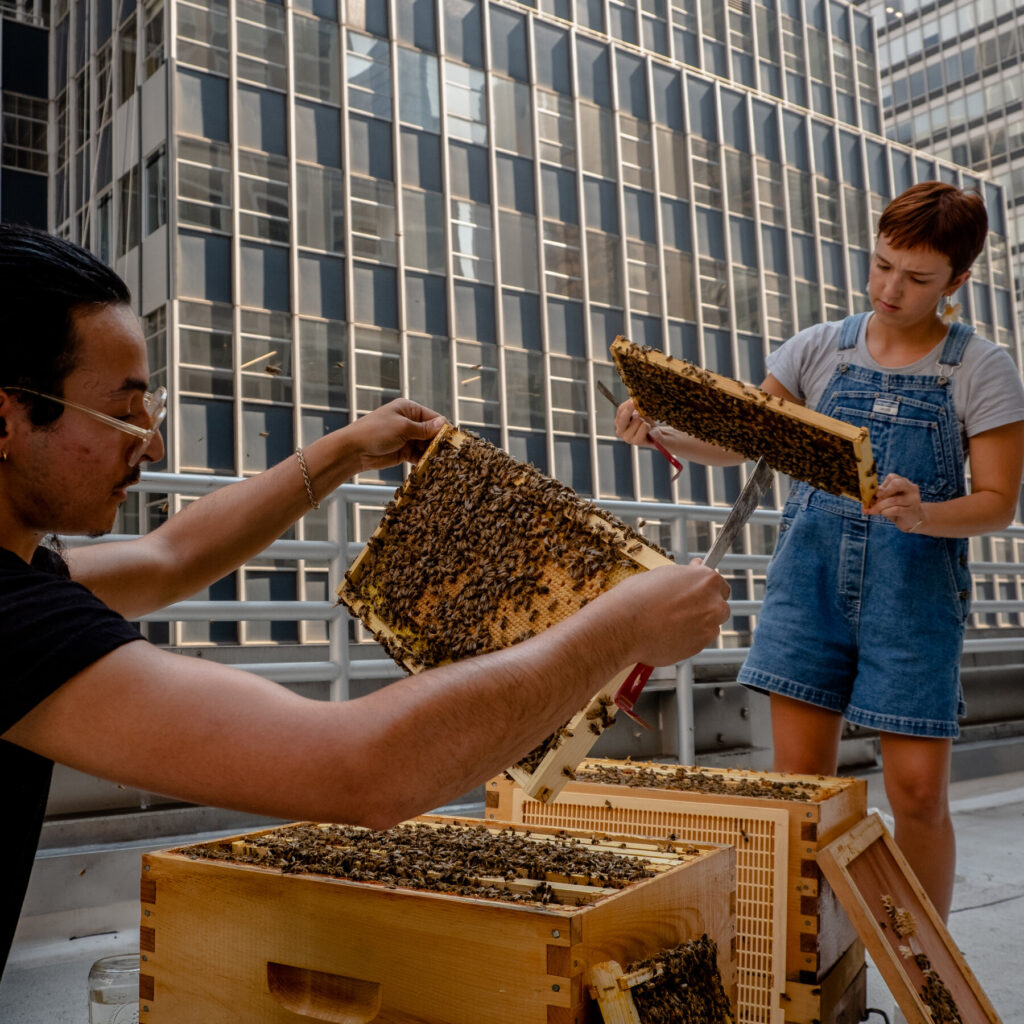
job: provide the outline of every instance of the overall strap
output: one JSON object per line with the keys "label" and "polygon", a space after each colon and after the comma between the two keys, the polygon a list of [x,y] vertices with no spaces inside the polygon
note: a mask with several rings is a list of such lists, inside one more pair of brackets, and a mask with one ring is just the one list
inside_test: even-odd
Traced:
{"label": "overall strap", "polygon": [[950,328],[939,359],[940,381],[947,382],[961,363],[964,351],[974,332],[973,326],[960,322],[955,322]]}
{"label": "overall strap", "polygon": [[870,315],[870,311],[847,316],[842,322],[839,340],[839,351],[850,350],[855,347],[860,334],[862,322]]}

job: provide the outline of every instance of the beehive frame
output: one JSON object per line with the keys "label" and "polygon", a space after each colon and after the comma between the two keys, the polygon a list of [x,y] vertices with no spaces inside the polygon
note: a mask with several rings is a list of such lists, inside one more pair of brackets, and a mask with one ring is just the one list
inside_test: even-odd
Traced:
{"label": "beehive frame", "polygon": [[[1000,1019],[878,814],[870,815],[818,853],[818,863],[857,928],[860,936],[906,1019],[912,1024],[932,1024],[934,1016],[921,997],[922,969],[901,947],[913,954],[924,953],[956,1002],[962,1021],[975,1024],[1000,1024]],[[901,937],[886,917],[885,898],[912,915],[917,930],[910,940]]]}
{"label": "beehive frame", "polygon": [[871,505],[878,487],[877,472],[867,428],[852,425],[766,393],[756,387],[714,373],[618,336],[610,348],[617,370],[641,414],[702,439],[736,451],[750,459],[764,458],[773,469],[828,491]]}
{"label": "beehive frame", "polygon": [[[591,966],[588,972],[588,982],[591,998],[597,1001],[604,1024],[645,1024],[631,990],[652,981],[656,982],[661,975],[660,968],[640,966],[625,971],[617,961],[605,961]],[[733,1007],[723,1015],[720,1024],[734,1024]]]}
{"label": "beehive frame", "polygon": [[[864,817],[867,789],[862,780],[826,778],[731,769],[685,768],[676,765],[589,758],[578,768],[578,777],[564,788],[558,800],[544,805],[529,799],[519,787],[503,777],[490,781],[486,790],[487,817],[535,826],[612,830],[645,837],[667,836],[733,845],[737,851],[737,1024],[779,1024],[832,1019],[833,1010],[838,1018],[843,1004],[857,999],[863,976],[864,948],[829,889],[819,884],[815,852]],[[678,771],[722,781],[722,793],[647,788],[641,780],[644,772],[669,776]],[[818,798],[807,801],[749,795],[753,784],[767,783],[789,785]],[[636,785],[626,785],[587,781],[588,770],[607,766],[637,775]]]}
{"label": "beehive frame", "polygon": [[[436,629],[437,611],[450,593],[471,588],[487,590],[489,604],[473,636],[486,636],[483,647],[473,646],[458,656],[503,648],[550,627],[626,576],[671,563],[666,555],[625,524],[474,435],[447,425],[435,438],[387,509],[365,548],[354,561],[337,591],[340,600],[359,618],[398,663],[414,674],[451,658],[437,659],[435,649],[425,650],[417,631]],[[431,533],[427,543],[443,547],[446,532],[452,529],[452,515],[428,504],[440,500],[429,491],[431,476],[448,459],[484,457],[514,483],[500,493],[502,542],[509,550],[528,542],[538,549],[530,552],[546,595],[529,612],[510,589],[498,595],[499,584],[488,583],[490,566],[474,559],[474,532],[493,528],[491,509],[457,508],[467,531],[456,538],[465,547],[457,579],[448,578],[437,590],[424,590],[416,599],[414,616],[400,623],[387,598],[390,590],[406,586],[406,580],[392,578],[390,565],[404,560],[406,552],[397,547],[405,516],[417,515]],[[609,681],[581,711],[549,738],[539,756],[510,767],[508,772],[537,800],[553,799],[616,715],[615,694],[628,675],[628,668]],[[571,558],[578,573],[578,549],[542,548],[530,531],[542,509],[530,487],[535,486],[544,497],[543,514],[550,514],[579,541],[584,537],[592,552],[615,559],[614,567],[574,581],[566,567]],[[405,563],[405,572],[419,588],[423,578]],[[387,543],[394,535],[393,556],[387,556]],[[469,487],[465,504],[474,500]],[[487,492],[492,498],[496,483]]]}

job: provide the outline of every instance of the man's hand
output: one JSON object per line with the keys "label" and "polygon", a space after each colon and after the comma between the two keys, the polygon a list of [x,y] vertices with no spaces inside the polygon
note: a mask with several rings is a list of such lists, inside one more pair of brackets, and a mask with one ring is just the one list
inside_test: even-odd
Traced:
{"label": "man's hand", "polygon": [[397,398],[355,421],[350,427],[351,436],[360,453],[360,472],[389,467],[404,461],[415,462],[424,452],[430,441],[447,422],[444,416],[407,398]]}
{"label": "man's hand", "polygon": [[608,628],[621,630],[629,642],[630,660],[656,666],[672,664],[693,656],[715,640],[722,625],[731,615],[727,600],[731,587],[718,573],[696,560],[687,566],[664,566],[629,577],[600,598],[595,604],[606,603],[604,610],[612,619]]}

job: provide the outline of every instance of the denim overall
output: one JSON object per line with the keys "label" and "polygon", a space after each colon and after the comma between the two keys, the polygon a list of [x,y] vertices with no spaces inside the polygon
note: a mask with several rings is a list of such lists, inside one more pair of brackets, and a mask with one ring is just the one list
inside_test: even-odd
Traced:
{"label": "denim overall", "polygon": [[[881,515],[865,516],[859,502],[820,491],[796,481],[784,508],[777,543],[768,571],[764,603],[749,657],[738,675],[741,683],[843,713],[848,721],[883,731],[930,737],[957,737],[957,718],[963,714],[959,669],[970,595],[967,539],[936,538],[903,531]],[[957,323],[950,328],[939,359],[937,376],[903,374],[850,365],[842,354],[854,348],[867,312],[844,319],[839,339],[839,363],[816,410],[868,430],[880,482],[892,471],[919,485],[922,502],[946,501],[965,494],[964,453],[950,383],[974,328]]]}

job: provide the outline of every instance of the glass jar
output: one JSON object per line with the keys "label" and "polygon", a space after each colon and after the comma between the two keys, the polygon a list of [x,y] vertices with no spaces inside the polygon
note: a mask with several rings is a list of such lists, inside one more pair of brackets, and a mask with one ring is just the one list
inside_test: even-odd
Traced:
{"label": "glass jar", "polygon": [[138,954],[122,954],[104,957],[94,963],[89,974],[89,1024],[139,1024],[139,981],[140,959]]}

